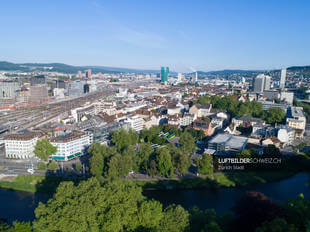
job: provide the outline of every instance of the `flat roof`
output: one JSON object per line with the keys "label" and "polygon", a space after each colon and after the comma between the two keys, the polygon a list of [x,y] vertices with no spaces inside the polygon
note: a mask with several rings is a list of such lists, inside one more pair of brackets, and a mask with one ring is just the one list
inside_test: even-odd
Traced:
{"label": "flat roof", "polygon": [[235,136],[230,134],[226,134],[222,133],[217,135],[208,142],[211,143],[223,143],[227,146],[231,148],[234,148],[239,149],[243,147],[245,143],[247,143],[248,138],[239,136]]}
{"label": "flat roof", "polygon": [[219,134],[212,138],[209,142],[210,143],[224,143],[228,141],[232,136],[231,134],[227,134],[221,133],[223,134]]}

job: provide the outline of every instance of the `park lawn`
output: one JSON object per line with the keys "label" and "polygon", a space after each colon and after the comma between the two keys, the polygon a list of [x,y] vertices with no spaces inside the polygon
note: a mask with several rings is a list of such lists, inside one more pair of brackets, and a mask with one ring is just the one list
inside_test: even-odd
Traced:
{"label": "park lawn", "polygon": [[37,191],[37,186],[40,182],[44,180],[45,177],[35,176],[17,176],[11,181],[0,181],[0,188],[11,189],[20,191],[35,192]]}

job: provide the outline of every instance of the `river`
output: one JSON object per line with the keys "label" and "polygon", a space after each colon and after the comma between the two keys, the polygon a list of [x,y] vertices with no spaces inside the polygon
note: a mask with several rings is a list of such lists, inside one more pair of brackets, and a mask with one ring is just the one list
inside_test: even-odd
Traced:
{"label": "river", "polygon": [[[202,209],[211,208],[215,209],[219,214],[229,211],[237,200],[247,191],[258,191],[263,193],[276,202],[284,202],[290,198],[295,198],[302,192],[306,198],[310,198],[310,186],[306,185],[310,178],[308,173],[300,173],[288,179],[276,182],[251,186],[231,188],[222,188],[215,190],[206,189],[188,190],[160,190],[144,191],[144,195],[159,201],[165,206],[169,204],[181,204],[186,210],[196,205]],[[28,221],[34,219],[34,210],[40,201],[46,202],[50,196],[45,194],[29,193],[3,189],[0,189],[0,218],[7,218],[9,222],[16,220],[21,220]]]}

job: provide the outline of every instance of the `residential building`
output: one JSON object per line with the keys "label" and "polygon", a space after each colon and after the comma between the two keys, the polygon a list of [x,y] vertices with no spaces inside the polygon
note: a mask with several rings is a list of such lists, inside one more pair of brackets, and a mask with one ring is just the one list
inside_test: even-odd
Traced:
{"label": "residential building", "polygon": [[254,125],[258,124],[265,125],[265,123],[262,119],[258,118],[251,117],[250,115],[244,115],[240,117],[234,117],[232,120],[232,125],[233,123],[235,127],[243,126],[242,127],[256,126]]}
{"label": "residential building", "polygon": [[258,122],[260,123],[255,123],[252,127],[252,131],[251,135],[255,137],[261,137],[265,136],[266,132],[266,127],[265,123],[264,123]]}
{"label": "residential building", "polygon": [[192,124],[195,119],[196,121],[196,117],[197,118],[195,114],[186,113],[185,112],[181,118],[180,119],[180,123],[179,121],[180,126],[185,127],[183,126],[188,126]]}
{"label": "residential building", "polygon": [[303,109],[302,107],[294,107],[292,106],[288,108],[286,118],[286,124],[291,128],[295,129],[295,138],[303,138],[306,126],[306,117],[304,116]]}
{"label": "residential building", "polygon": [[174,106],[168,106],[167,109],[167,114],[169,115],[173,115],[180,114],[182,110],[182,107]]}
{"label": "residential building", "polygon": [[90,145],[93,139],[92,140],[92,135],[83,132],[77,131],[73,131],[71,132],[61,136],[51,138],[50,141],[52,145],[57,147],[57,152],[50,157],[51,160],[62,161],[67,161],[83,155],[86,150]]}
{"label": "residential building", "polygon": [[294,129],[287,126],[283,126],[275,129],[277,129],[277,137],[281,143],[283,143],[285,145],[291,145],[293,142],[295,138],[295,131]]}
{"label": "residential building", "polygon": [[193,125],[192,124],[193,129],[198,130],[203,130],[206,136],[210,136],[213,135],[214,131],[215,131],[216,125],[213,126],[209,118],[208,118],[205,120],[201,118],[196,118],[198,119],[194,120]]}
{"label": "residential building", "polygon": [[280,100],[285,102],[289,104],[293,104],[294,94],[295,93],[291,92],[281,91],[280,96]]}
{"label": "residential building", "polygon": [[136,115],[135,116],[129,117],[127,117],[126,121],[125,119],[125,123],[127,123],[129,127],[130,128],[136,131],[136,132],[140,132],[143,128],[143,119],[140,117]]}
{"label": "residential building", "polygon": [[262,74],[259,74],[254,80],[253,88],[254,92],[259,93],[263,92],[265,90],[270,90],[271,78],[270,76]]}
{"label": "residential building", "polygon": [[189,112],[190,114],[194,114],[198,117],[204,117],[208,116],[212,114],[211,112],[212,108],[212,104],[196,104],[191,107],[190,106]]}
{"label": "residential building", "polygon": [[34,149],[35,144],[36,145],[37,141],[40,136],[40,134],[33,132],[29,132],[31,133],[19,134],[14,134],[6,135],[4,138],[5,150],[5,154],[6,158],[23,159],[28,159],[33,157],[36,155],[33,153]]}

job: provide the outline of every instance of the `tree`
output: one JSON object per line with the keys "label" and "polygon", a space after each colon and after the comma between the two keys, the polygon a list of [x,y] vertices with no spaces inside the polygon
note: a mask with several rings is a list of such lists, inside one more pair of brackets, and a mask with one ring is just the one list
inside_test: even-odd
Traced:
{"label": "tree", "polygon": [[128,148],[128,146],[137,144],[139,137],[137,133],[133,130],[131,128],[128,132],[123,128],[118,131],[115,131],[112,136],[112,140],[115,145],[116,145],[118,153],[119,152],[121,152],[127,148]]}
{"label": "tree", "polygon": [[222,230],[218,224],[215,222],[213,221],[205,225],[204,231],[203,229],[202,232],[210,232],[208,231],[212,232],[210,231],[215,232],[222,232]]}
{"label": "tree", "polygon": [[275,158],[281,157],[281,153],[279,149],[279,147],[278,149],[275,145],[269,144],[268,146],[263,148],[263,157],[277,157]]}
{"label": "tree", "polygon": [[107,177],[112,179],[116,179],[119,177],[123,177],[127,175],[128,175],[129,171],[132,170],[133,163],[132,161],[132,157],[128,155],[121,156],[120,154],[115,154],[111,159],[108,164],[108,168]]}
{"label": "tree", "polygon": [[138,165],[140,170],[146,171],[147,169],[148,162],[152,153],[153,153],[153,149],[150,143],[141,143],[139,149],[139,150],[137,154],[138,155],[137,160]]}
{"label": "tree", "polygon": [[189,213],[182,208],[181,206],[171,205],[165,209],[164,216],[162,219],[160,223],[160,231],[167,232],[178,232],[187,231],[189,228]]}
{"label": "tree", "polygon": [[39,162],[38,165],[38,169],[41,170],[46,170],[47,167],[45,163],[41,162]]}
{"label": "tree", "polygon": [[79,163],[75,165],[77,166],[75,167],[78,172],[80,172],[82,169],[82,165]]}
{"label": "tree", "polygon": [[102,178],[104,170],[104,156],[102,154],[95,152],[93,152],[92,155],[89,160],[90,169],[90,173],[98,179]]}
{"label": "tree", "polygon": [[172,158],[173,164],[174,167],[176,171],[183,175],[184,174],[187,172],[191,164],[191,159],[189,155],[184,153],[181,149],[179,149],[173,144],[169,144],[169,150]]}
{"label": "tree", "polygon": [[252,157],[251,152],[250,150],[246,149],[243,150],[237,154],[237,157],[240,158],[251,158]]}
{"label": "tree", "polygon": [[307,144],[304,142],[302,142],[297,145],[292,147],[294,151],[297,151],[298,152],[304,148]]}
{"label": "tree", "polygon": [[153,158],[152,160],[150,160],[149,166],[147,170],[148,174],[152,176],[154,176],[158,174],[159,173],[158,171],[158,167],[156,162]]}
{"label": "tree", "polygon": [[286,210],[288,215],[288,220],[287,218],[288,223],[293,224],[295,225],[299,232],[300,231],[309,231],[305,229],[310,226],[310,200],[305,198],[303,194],[300,194],[296,199],[292,200],[288,200],[285,205]]}
{"label": "tree", "polygon": [[165,176],[169,176],[172,177],[173,175],[173,167],[172,163],[171,156],[168,149],[166,148],[159,148],[156,155],[157,166],[158,164],[158,169],[161,175]]}
{"label": "tree", "polygon": [[32,225],[31,227],[30,222],[22,222],[14,221],[13,224],[13,228],[12,232],[31,232],[32,230]]}
{"label": "tree", "polygon": [[34,231],[55,232],[53,231],[62,232],[73,231],[77,232],[100,231],[110,232],[127,231],[185,231],[188,225],[188,214],[182,207],[178,206],[169,207],[163,212],[162,206],[159,202],[152,200],[148,202],[142,194],[142,189],[134,184],[124,181],[112,181],[105,183],[102,187],[96,178],[90,178],[89,180],[80,182],[76,187],[73,182],[62,182],[53,197],[45,204],[40,202],[35,211],[36,218],[33,222]]}
{"label": "tree", "polygon": [[281,218],[277,218],[273,220],[269,222],[269,221],[264,222],[264,223],[254,231],[258,232],[296,232],[300,231],[296,229],[294,225],[289,225],[285,219]]}
{"label": "tree", "polygon": [[266,115],[264,119],[268,123],[272,124],[277,123],[281,123],[285,117],[285,113],[283,109],[279,108],[269,108],[266,113]]}
{"label": "tree", "polygon": [[88,150],[88,151],[91,155],[89,162],[90,169],[90,173],[97,178],[100,179],[105,171],[107,171],[108,167],[108,163],[111,157],[117,154],[115,148],[113,147],[109,147],[105,145],[102,145],[98,143],[95,143],[91,145],[91,146]]}
{"label": "tree", "polygon": [[55,161],[51,161],[48,166],[48,170],[53,171],[51,172],[55,172],[58,168],[58,165]]}
{"label": "tree", "polygon": [[201,159],[197,159],[197,161],[198,173],[202,174],[207,175],[213,174],[213,160],[212,156],[211,156],[207,154],[203,154]]}
{"label": "tree", "polygon": [[255,228],[259,226],[266,221],[270,221],[278,217],[285,217],[285,211],[283,207],[279,205],[272,201],[263,194],[258,192],[248,192],[238,201],[237,201],[233,209],[237,218],[235,225],[236,229],[238,228],[238,231],[254,231]]}
{"label": "tree", "polygon": [[37,157],[46,161],[48,160],[49,156],[56,153],[57,151],[57,147],[53,146],[49,141],[45,139],[40,139],[42,140],[38,140],[34,148],[35,148],[33,152],[37,155]]}
{"label": "tree", "polygon": [[180,142],[182,151],[184,151],[184,153],[188,154],[193,152],[196,151],[196,146],[195,141],[193,137],[190,133],[186,132],[185,132],[181,134],[180,138]]}

